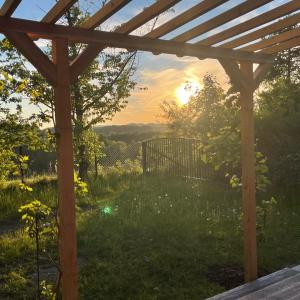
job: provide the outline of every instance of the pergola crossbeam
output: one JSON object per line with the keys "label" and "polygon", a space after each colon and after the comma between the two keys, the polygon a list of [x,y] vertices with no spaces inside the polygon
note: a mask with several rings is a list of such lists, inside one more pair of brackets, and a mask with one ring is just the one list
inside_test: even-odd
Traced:
{"label": "pergola crossbeam", "polygon": [[148,37],[153,38],[157,38],[167,34],[168,33],[176,29],[190,21],[204,14],[229,0],[205,0],[200,3],[192,7],[186,11],[174,18],[160,26],[156,28],[147,34],[145,35]]}
{"label": "pergola crossbeam", "polygon": [[272,61],[272,56],[262,54],[258,54],[250,52],[213,47],[189,44],[180,42],[156,39],[156,40],[144,37],[123,34],[115,32],[107,32],[95,30],[91,31],[87,29],[71,27],[61,25],[42,23],[32,21],[13,18],[8,19],[0,16],[0,33],[2,28],[4,27],[6,32],[28,32],[44,38],[48,38],[49,39],[58,37],[62,38],[66,38],[70,41],[84,43],[93,43],[93,47],[105,47],[128,48],[136,50],[147,51],[157,53],[166,53],[181,56],[190,56],[200,58],[223,58],[252,61],[258,63],[262,62],[265,63]]}
{"label": "pergola crossbeam", "polygon": [[130,2],[132,0],[112,0],[108,2],[103,6],[103,7],[81,24],[80,25],[81,29],[82,28],[94,29],[95,28],[105,21]]}
{"label": "pergola crossbeam", "polygon": [[11,16],[21,2],[21,0],[5,0],[5,1],[0,9],[0,16],[4,16],[8,17]]}
{"label": "pergola crossbeam", "polygon": [[247,1],[240,4],[221,14],[220,14],[213,18],[187,31],[173,38],[173,40],[184,42],[191,40],[196,37],[218,27],[255,9],[266,4],[273,0],[253,0],[251,1]]}
{"label": "pergola crossbeam", "polygon": [[299,9],[299,0],[294,0],[289,2],[274,9],[266,12],[248,20],[235,26],[229,28],[216,34],[209,37],[198,42],[197,44],[205,45],[209,46],[225,40],[234,36],[242,33],[269,22],[293,12]]}
{"label": "pergola crossbeam", "polygon": [[[126,34],[128,34],[160,14],[168,9],[180,1],[181,0],[158,0],[153,4],[145,9],[129,21],[123,24],[116,29],[115,32]],[[89,45],[71,64],[71,81],[75,81],[85,68],[98,56],[99,52],[103,50],[106,46],[94,45]]]}
{"label": "pergola crossbeam", "polygon": [[59,0],[47,14],[43,17],[42,22],[51,23],[56,23],[60,18],[77,0]]}
{"label": "pergola crossbeam", "polygon": [[220,47],[227,48],[235,48],[240,46],[251,42],[258,39],[274,33],[290,26],[292,26],[300,22],[300,13],[298,13],[288,17],[278,20],[262,28],[256,30],[227,42],[220,45]]}
{"label": "pergola crossbeam", "polygon": [[278,44],[264,49],[259,51],[258,52],[258,53],[271,54],[277,53],[285,50],[300,46],[300,37],[299,37],[292,39]]}
{"label": "pergola crossbeam", "polygon": [[269,47],[279,43],[284,42],[297,37],[300,36],[300,28],[295,28],[293,29],[274,36],[270,38],[262,40],[247,46],[240,48],[239,49],[239,50],[250,51],[255,51]]}

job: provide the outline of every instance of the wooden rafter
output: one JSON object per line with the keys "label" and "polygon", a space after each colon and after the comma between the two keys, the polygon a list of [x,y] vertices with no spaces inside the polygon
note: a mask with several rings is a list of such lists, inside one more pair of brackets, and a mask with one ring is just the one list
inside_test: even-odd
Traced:
{"label": "wooden rafter", "polygon": [[300,37],[298,37],[287,41],[270,47],[259,51],[258,53],[272,54],[276,53],[289,49],[300,46]]}
{"label": "wooden rafter", "polygon": [[95,28],[105,21],[114,14],[122,8],[132,0],[112,0],[107,3],[99,10],[80,25],[81,29],[82,28],[94,29]]}
{"label": "wooden rafter", "polygon": [[47,55],[42,52],[40,48],[36,45],[26,33],[18,32],[6,32],[4,33],[10,42],[22,53],[39,72],[52,84],[55,84],[56,80],[56,67],[48,57]]}
{"label": "wooden rafter", "polygon": [[145,35],[148,37],[153,38],[157,38],[162,36],[176,29],[190,21],[204,14],[229,0],[205,0],[200,3],[192,7],[186,11],[174,18],[160,26],[156,28],[147,34]]}
{"label": "wooden rafter", "polygon": [[237,25],[227,29],[200,41],[196,44],[207,45],[212,45],[225,40],[234,36],[242,33],[252,29],[266,23],[274,20],[281,17],[293,12],[299,9],[299,0],[294,0],[289,2],[274,9],[257,16]]}
{"label": "wooden rafter", "polygon": [[235,48],[242,45],[266,36],[273,33],[281,30],[287,27],[292,26],[300,22],[300,13],[298,13],[288,17],[278,20],[271,24],[264,27],[251,32],[247,34],[243,35],[228,42],[224,43],[221,44],[220,47],[227,48]]}
{"label": "wooden rafter", "polygon": [[279,43],[284,42],[297,37],[300,36],[300,28],[294,28],[294,29],[284,32],[274,36],[267,39],[264,39],[250,45],[240,48],[239,47],[240,50],[249,51],[255,51],[269,47]]}
{"label": "wooden rafter", "polygon": [[[128,34],[144,24],[153,18],[157,16],[174,5],[181,0],[159,0],[141,12],[128,22],[123,24],[114,31],[116,32],[126,34]],[[75,81],[85,68],[96,58],[100,51],[102,51],[106,46],[94,45],[89,45],[71,64],[71,81]]]}
{"label": "wooden rafter", "polygon": [[240,60],[248,60],[259,63],[260,62],[269,62],[273,59],[271,56],[230,49],[224,49],[216,47],[202,46],[173,41],[163,40],[156,39],[156,40],[144,37],[123,34],[115,32],[105,32],[97,30],[92,30],[65,26],[61,25],[51,24],[13,18],[0,17],[0,33],[5,27],[5,32],[21,32],[32,33],[41,37],[51,39],[57,37],[66,38],[73,42],[92,43],[94,47],[112,47],[130,49],[153,52],[173,54],[181,56],[190,56],[203,58],[224,58]]}
{"label": "wooden rafter", "polygon": [[18,6],[20,4],[21,0],[5,0],[5,1],[0,9],[0,16],[5,16],[7,17],[11,16]]}
{"label": "wooden rafter", "polygon": [[50,23],[54,23],[60,19],[63,15],[77,0],[59,0],[47,14],[43,17],[42,22]]}
{"label": "wooden rafter", "polygon": [[272,1],[273,0],[250,0],[252,1],[247,1],[240,4],[221,14],[220,14],[213,18],[187,31],[173,38],[173,40],[184,42],[191,40],[196,37],[228,22],[236,18],[240,17],[240,16],[249,12]]}

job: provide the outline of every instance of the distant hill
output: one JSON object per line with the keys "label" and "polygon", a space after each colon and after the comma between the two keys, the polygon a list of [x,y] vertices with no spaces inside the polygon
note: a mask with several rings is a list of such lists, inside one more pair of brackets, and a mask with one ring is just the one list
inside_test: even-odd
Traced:
{"label": "distant hill", "polygon": [[141,141],[147,139],[164,135],[168,130],[168,126],[165,124],[157,124],[153,123],[145,124],[131,123],[133,124],[119,125],[114,125],[100,126],[93,128],[96,132],[104,137],[117,141],[123,141],[128,143]]}

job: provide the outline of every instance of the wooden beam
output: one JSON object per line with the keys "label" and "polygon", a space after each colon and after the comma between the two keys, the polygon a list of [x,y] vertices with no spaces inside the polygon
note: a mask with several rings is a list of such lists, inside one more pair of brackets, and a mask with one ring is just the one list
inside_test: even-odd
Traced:
{"label": "wooden beam", "polygon": [[5,29],[5,32],[27,32],[39,35],[43,38],[50,38],[50,39],[58,37],[68,39],[69,41],[85,43],[93,43],[93,47],[105,47],[128,48],[136,50],[147,51],[157,53],[162,53],[173,54],[181,56],[189,56],[205,58],[223,58],[252,61],[258,63],[262,62],[265,63],[273,60],[272,56],[261,54],[252,53],[244,51],[218,48],[219,47],[198,46],[180,42],[148,38],[118,33],[116,32],[105,32],[97,30],[92,30],[53,24],[42,23],[33,21],[0,17],[0,32]]}
{"label": "wooden beam", "polygon": [[80,25],[81,28],[86,28],[91,29],[95,28],[105,21],[114,14],[130,2],[132,0],[112,0],[108,2],[107,2],[103,7],[81,24]]}
{"label": "wooden beam", "polygon": [[26,33],[18,32],[3,32],[11,43],[25,56],[28,60],[46,79],[50,84],[55,84],[56,80],[56,67],[48,57],[47,55],[43,53],[39,47],[31,40]]}
{"label": "wooden beam", "polygon": [[296,37],[300,36],[300,28],[294,28],[294,29],[284,32],[266,39],[264,39],[250,45],[240,48],[239,49],[239,50],[250,51],[255,51],[269,47],[277,44],[283,42],[290,40]]}
{"label": "wooden beam", "polygon": [[289,2],[274,9],[268,11],[255,17],[250,19],[235,26],[229,28],[216,34],[209,37],[198,42],[197,44],[206,45],[212,45],[225,40],[229,38],[247,31],[259,26],[267,23],[281,17],[300,9],[299,0],[294,0]]}
{"label": "wooden beam", "polygon": [[213,18],[187,31],[179,35],[172,39],[172,40],[184,42],[188,41],[200,35],[220,26],[253,10],[273,0],[253,0],[251,1],[247,1],[240,4],[221,14],[220,14]]}
{"label": "wooden beam", "polygon": [[256,69],[254,73],[254,90],[256,90],[260,84],[264,79],[267,74],[271,69],[273,65],[274,64],[270,63],[268,64],[259,64],[259,65]]}
{"label": "wooden beam", "polygon": [[68,52],[68,43],[66,39],[55,39],[53,43],[53,59],[57,68],[57,83],[54,87],[55,113],[56,122],[58,165],[58,191],[59,203],[58,207],[59,213],[59,252],[60,270],[62,273],[62,299],[67,300],[78,300],[77,271],[77,252],[76,229],[75,199],[74,186],[73,148],[72,141],[71,107],[70,90],[70,76]]}
{"label": "wooden beam", "polygon": [[181,14],[160,26],[151,31],[147,34],[145,35],[146,37],[155,38],[161,37],[185,24],[190,21],[206,13],[229,0],[205,0],[198,4],[197,4]]}
{"label": "wooden beam", "polygon": [[[244,234],[244,243],[245,263],[244,267],[245,277],[245,281],[248,282],[257,279],[257,256],[256,233],[256,207],[255,184],[255,136],[254,129],[253,98],[253,88],[248,89],[243,89],[240,91],[241,99],[241,124],[240,128],[241,132],[241,152],[242,174],[242,186],[243,208]],[[249,86],[253,86],[253,64],[248,62],[241,62],[241,71],[244,75],[249,83]]]}
{"label": "wooden beam", "polygon": [[[153,18],[157,16],[174,5],[181,0],[157,0],[155,3],[145,9],[129,21],[123,24],[114,31],[120,33],[128,34],[144,24]],[[83,71],[98,55],[106,46],[94,45],[89,45],[71,64],[71,81],[75,81],[78,77]]]}
{"label": "wooden beam", "polygon": [[5,0],[5,1],[0,9],[0,16],[4,16],[8,17],[11,16],[21,2],[21,0]]}
{"label": "wooden beam", "polygon": [[54,23],[60,19],[64,14],[77,0],[58,0],[51,10],[49,10],[47,14],[43,17],[42,22],[49,23]]}
{"label": "wooden beam", "polygon": [[232,40],[228,42],[221,44],[220,47],[227,48],[235,48],[253,41],[266,36],[273,33],[281,30],[287,27],[292,26],[300,22],[300,13],[298,13],[288,17],[278,20],[271,24],[259,29]]}
{"label": "wooden beam", "polygon": [[222,58],[224,59],[219,59],[219,61],[225,71],[229,77],[233,85],[239,90],[247,90],[249,87],[249,81],[248,83],[244,75],[241,71],[238,64],[235,60],[226,59]]}
{"label": "wooden beam", "polygon": [[299,37],[283,42],[274,46],[269,47],[262,50],[258,51],[258,53],[270,54],[274,54],[288,49],[300,46],[300,37]]}

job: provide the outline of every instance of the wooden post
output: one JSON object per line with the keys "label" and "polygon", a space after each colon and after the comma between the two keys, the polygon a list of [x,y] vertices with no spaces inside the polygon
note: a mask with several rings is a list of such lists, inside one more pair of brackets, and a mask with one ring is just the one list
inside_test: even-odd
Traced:
{"label": "wooden post", "polygon": [[60,269],[62,276],[62,298],[65,300],[78,300],[77,277],[77,252],[75,208],[74,179],[73,153],[72,138],[71,110],[70,91],[70,75],[68,53],[68,40],[59,38],[53,41],[53,60],[57,69],[57,82],[54,87],[55,110],[57,138],[58,170],[59,224],[59,251]]}
{"label": "wooden post", "polygon": [[248,88],[241,89],[241,151],[242,173],[242,193],[243,201],[244,223],[244,230],[245,276],[245,280],[246,282],[254,280],[257,278],[257,257],[256,234],[256,209],[255,186],[255,140],[254,127],[253,104],[253,64],[250,62],[241,62],[241,66],[240,69],[244,76],[248,84]]}

